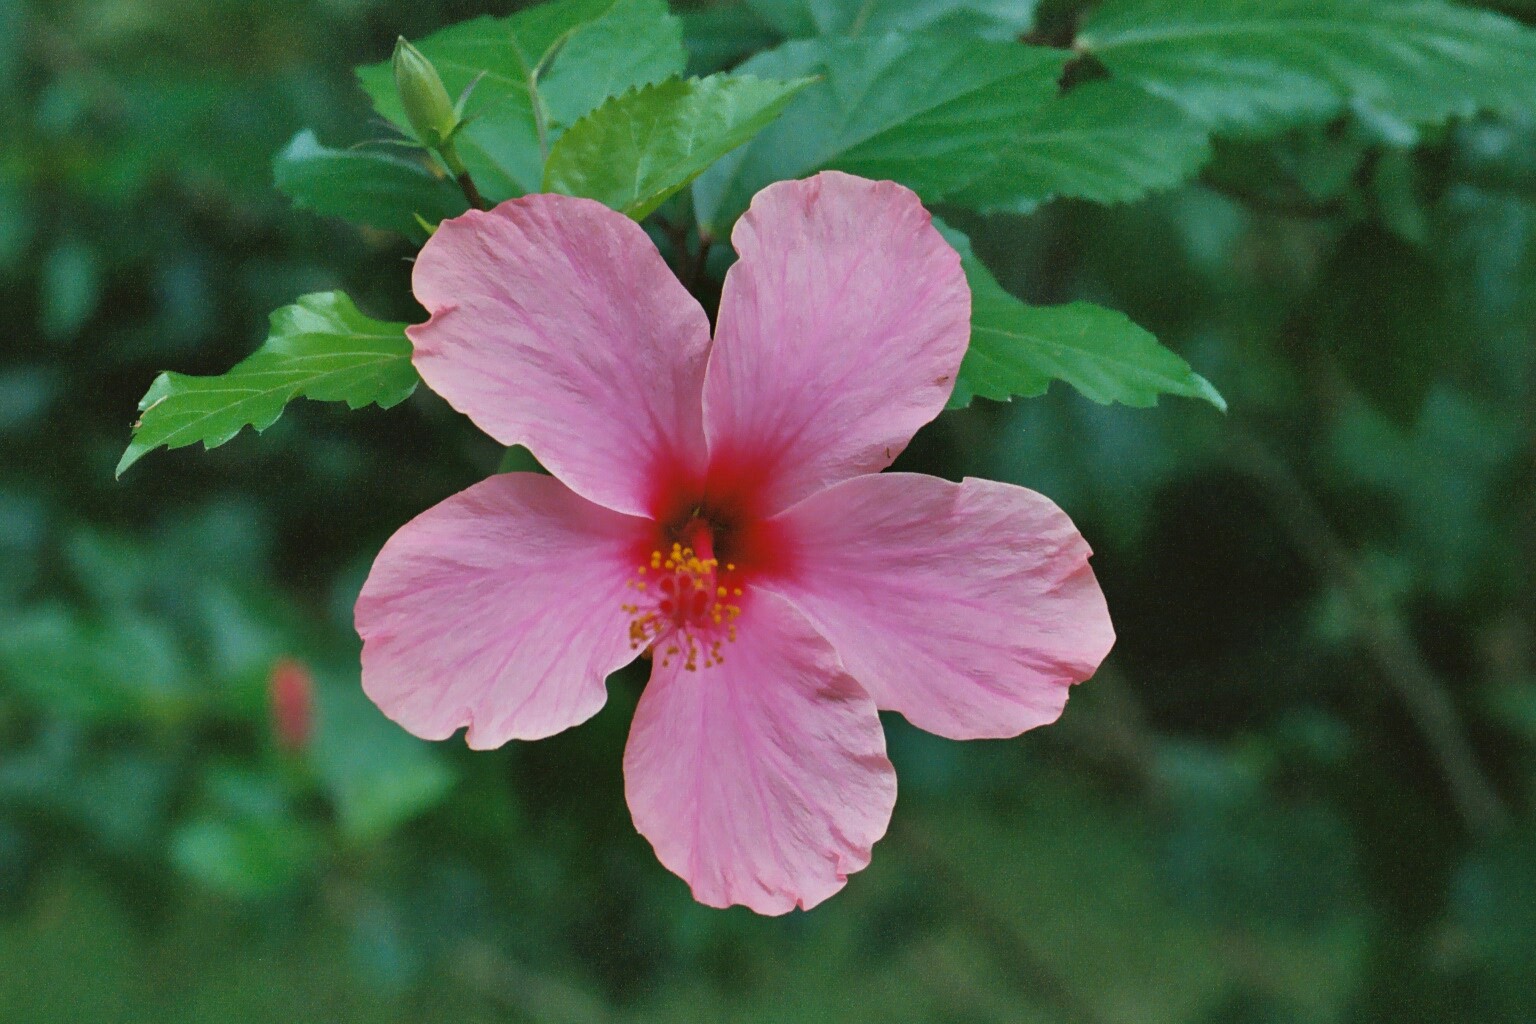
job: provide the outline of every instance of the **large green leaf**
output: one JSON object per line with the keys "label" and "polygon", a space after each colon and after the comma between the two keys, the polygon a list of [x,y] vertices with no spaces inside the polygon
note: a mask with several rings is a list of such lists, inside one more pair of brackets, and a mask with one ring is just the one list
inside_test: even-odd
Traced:
{"label": "large green leaf", "polygon": [[892,32],[936,31],[967,34],[998,40],[1012,40],[1032,27],[1037,0],[747,0],[747,6],[786,36],[794,38],[836,34],[877,35]]}
{"label": "large green leaf", "polygon": [[1050,307],[1031,307],[1005,291],[971,249],[968,238],[946,225],[938,224],[945,237],[961,253],[963,269],[972,292],[972,339],[958,376],[950,407],[965,407],[977,396],[996,400],[1043,395],[1053,380],[1063,380],[1094,402],[1150,407],[1164,394],[1203,399],[1225,411],[1225,401],[1209,382],[1194,372],[1186,362],[1121,313],[1082,302]]}
{"label": "large green leaf", "polygon": [[1064,51],[950,36],[888,36],[870,39],[825,38],[792,42],[743,63],[740,73],[785,79],[821,75],[821,80],[800,94],[780,118],[749,143],[716,164],[695,182],[694,195],[700,223],[718,235],[746,208],[752,196],[766,184],[828,168],[903,182],[931,202],[955,192],[991,171],[1019,123],[1055,94],[1057,78],[1070,54]]}
{"label": "large green leaf", "polygon": [[1026,212],[1053,196],[1064,195],[1102,203],[1128,202],[1155,190],[1172,187],[1191,177],[1210,156],[1209,130],[1176,105],[1125,82],[1093,81],[1044,103],[1023,120],[989,174],[946,198],[952,202],[981,209]]}
{"label": "large green leaf", "polygon": [[745,142],[772,121],[798,92],[811,83],[809,79],[786,82],[720,74],[701,79],[674,79],[613,98],[571,128],[554,146],[546,171],[544,190],[594,198],[639,220],[726,153]]}
{"label": "large green leaf", "polygon": [[1536,33],[1504,17],[1435,0],[1107,0],[1089,17],[1076,45],[1099,59],[1115,74],[1176,101],[1202,120],[1223,129],[1265,131],[1335,115],[1347,103],[1355,100],[1414,123],[1435,122],[1480,108],[1514,111],[1536,107]]}
{"label": "large green leaf", "polygon": [[465,211],[467,204],[457,185],[441,175],[434,173],[423,161],[381,151],[354,149],[340,150],[323,147],[311,130],[297,134],[273,162],[276,188],[303,209],[418,238],[423,235],[417,216],[432,224]]}
{"label": "large green leaf", "polygon": [[201,440],[208,449],[223,444],[248,425],[261,432],[276,421],[289,401],[299,397],[328,401],[345,401],[352,409],[375,403],[386,409],[406,399],[420,379],[410,363],[411,347],[400,324],[377,321],[362,315],[346,294],[330,292],[310,294],[272,313],[268,340],[255,352],[222,376],[196,377],[173,373],[161,373],[140,403],[141,417],[116,471],[119,476],[149,451],[161,446],[179,448]]}
{"label": "large green leaf", "polygon": [[[503,18],[481,17],[447,27],[416,42],[438,70],[451,96],[475,83],[466,111],[470,122],[456,138],[456,147],[481,192],[492,202],[539,189],[545,147],[568,125],[612,95],[681,73],[686,61],[679,21],[669,13],[665,0],[555,0]],[[408,135],[409,126],[395,90],[391,63],[385,61],[358,69],[358,77],[379,113]]]}
{"label": "large green leaf", "polygon": [[682,73],[687,59],[681,20],[670,13],[665,0],[622,0],[602,17],[574,32],[559,52],[548,75],[539,81],[539,89],[556,129],[569,126],[607,100],[641,85],[659,82]]}

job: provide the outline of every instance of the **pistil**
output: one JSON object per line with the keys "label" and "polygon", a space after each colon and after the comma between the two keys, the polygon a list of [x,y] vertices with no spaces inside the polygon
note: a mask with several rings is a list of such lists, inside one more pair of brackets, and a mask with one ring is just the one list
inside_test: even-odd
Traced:
{"label": "pistil", "polygon": [[736,639],[735,621],[742,611],[733,599],[742,596],[742,588],[729,586],[724,580],[737,571],[734,564],[721,565],[715,556],[714,533],[707,522],[694,518],[678,533],[687,540],[675,541],[669,549],[656,548],[638,568],[628,586],[639,593],[635,602],[623,605],[623,610],[632,616],[629,628],[631,648],[644,649],[660,656],[662,667],[669,666],[673,658],[680,658],[688,671],[712,667],[723,662],[723,645]]}

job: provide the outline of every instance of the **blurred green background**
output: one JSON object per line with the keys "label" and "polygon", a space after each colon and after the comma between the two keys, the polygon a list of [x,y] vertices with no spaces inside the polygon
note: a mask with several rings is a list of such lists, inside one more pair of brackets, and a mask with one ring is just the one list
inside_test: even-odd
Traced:
{"label": "blurred green background", "polygon": [[[951,744],[887,722],[902,789],[891,833],[845,891],[816,911],[773,920],[697,907],[629,824],[619,758],[641,680],[621,674],[597,719],[557,739],[484,753],[412,740],[360,695],[350,606],[375,551],[398,524],[496,468],[502,452],[426,390],[390,413],[298,403],[266,436],[154,456],[113,482],[137,401],[159,369],[219,373],[257,345],[270,310],[309,290],[343,287],[372,315],[414,321],[405,242],[297,212],[270,187],[270,160],[300,127],[343,142],[378,134],[349,69],[387,55],[394,39],[509,5],[487,0],[0,0],[0,413],[0,1022],[871,1021],[1257,1024],[1275,1022],[1536,1021],[1536,121],[1461,121],[1411,149],[1386,148],[1347,119],[1265,144],[1225,143],[1198,183],[1126,208],[1056,203],[1027,218],[951,216],[1013,292],[1040,303],[1083,297],[1129,312],[1214,381],[1233,412],[1171,399],[1153,411],[1097,407],[1059,384],[1047,398],[949,413],[922,433],[902,464],[952,477],[982,474],[1039,488],[1069,510],[1092,543],[1121,641],[1057,726],[1008,742]],[[281,690],[311,680],[310,721],[273,722],[274,666]],[[767,31],[735,11],[740,39]],[[1491,5],[1536,22],[1530,4]]]}

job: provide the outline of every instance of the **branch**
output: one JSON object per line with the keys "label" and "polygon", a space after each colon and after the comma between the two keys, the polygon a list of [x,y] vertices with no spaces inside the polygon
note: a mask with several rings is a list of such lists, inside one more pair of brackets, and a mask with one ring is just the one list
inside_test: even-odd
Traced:
{"label": "branch", "polygon": [[472,208],[480,210],[490,210],[490,205],[483,197],[475,185],[468,171],[464,170],[455,176],[455,180]]}
{"label": "branch", "polygon": [[1456,809],[1470,831],[1480,835],[1497,830],[1508,821],[1508,811],[1480,767],[1448,691],[1426,661],[1398,612],[1356,563],[1354,557],[1292,469],[1256,437],[1235,423],[1231,442],[1241,470],[1261,486],[1294,544],[1311,565],[1343,594],[1353,612],[1359,642],[1394,691],[1425,738],[1445,778]]}
{"label": "branch", "polygon": [[1049,1010],[1054,1020],[1062,1024],[1105,1024],[1104,1018],[1077,995],[1051,964],[1041,958],[1020,933],[1013,921],[998,913],[995,901],[973,888],[969,877],[952,863],[943,850],[910,824],[898,824],[888,834],[887,842],[901,849],[912,863],[934,880],[953,898],[958,915],[994,952],[996,962],[1008,982],[1021,994]]}

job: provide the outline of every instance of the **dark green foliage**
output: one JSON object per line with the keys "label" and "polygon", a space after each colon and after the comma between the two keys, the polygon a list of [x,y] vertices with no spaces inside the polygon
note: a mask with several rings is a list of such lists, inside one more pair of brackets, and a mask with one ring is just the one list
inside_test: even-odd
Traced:
{"label": "dark green foliage", "polygon": [[943,225],[944,237],[961,253],[963,266],[972,294],[972,338],[949,405],[953,408],[965,407],[977,396],[998,400],[1043,395],[1053,380],[1064,380],[1093,401],[1145,407],[1155,405],[1160,394],[1171,394],[1204,399],[1225,411],[1225,402],[1208,381],[1193,372],[1181,358],[1159,345],[1154,337],[1120,313],[1083,303],[1034,308],[1008,294],[973,253],[968,238]]}
{"label": "dark green foliage", "polygon": [[321,145],[310,130],[299,133],[274,161],[274,185],[297,206],[322,215],[334,216],[375,228],[396,231],[409,237],[422,237],[422,223],[432,224],[465,211],[466,202],[458,187],[443,173],[428,166],[423,160],[378,149],[330,149]]}
{"label": "dark green foliage", "polygon": [[961,191],[948,197],[953,202],[981,210],[1027,213],[1050,198],[1062,195],[1102,203],[1126,202],[1175,185],[1193,176],[1209,156],[1208,131],[1176,105],[1124,81],[1102,80],[1085,84],[1041,105],[1017,123],[994,166]]}
{"label": "dark green foliage", "polygon": [[793,38],[826,35],[877,35],[892,32],[951,32],[958,35],[1008,40],[1028,30],[1032,24],[1036,0],[888,0],[882,3],[867,3],[862,0],[748,0],[747,7],[785,36]]}
{"label": "dark green foliage", "polygon": [[1431,123],[1485,109],[1511,113],[1529,109],[1536,100],[1536,33],[1504,18],[1437,0],[1107,0],[1088,18],[1078,42],[1116,74],[1175,100],[1211,126],[1244,131],[1270,131],[1310,119],[1323,120],[1352,105],[1374,108],[1412,124]]}
{"label": "dark green foliage", "polygon": [[931,202],[945,198],[986,174],[1019,124],[1053,96],[1067,53],[953,36],[886,36],[864,39],[824,38],[792,42],[748,60],[739,70],[769,78],[821,76],[822,81],[802,93],[778,120],[747,146],[718,163],[695,183],[694,195],[700,223],[717,235],[730,226],[760,188],[774,181],[832,168],[870,177],[899,179]]}

